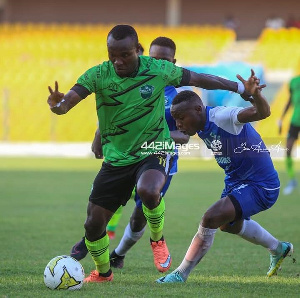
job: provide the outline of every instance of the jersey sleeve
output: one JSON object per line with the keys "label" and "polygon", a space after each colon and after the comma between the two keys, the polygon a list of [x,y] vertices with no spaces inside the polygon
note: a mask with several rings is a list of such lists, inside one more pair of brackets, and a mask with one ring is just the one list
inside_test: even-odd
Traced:
{"label": "jersey sleeve", "polygon": [[175,64],[165,60],[159,60],[160,66],[161,74],[166,85],[179,86],[181,82],[183,74],[183,68],[176,66]]}
{"label": "jersey sleeve", "polygon": [[95,93],[96,89],[96,82],[97,74],[98,74],[97,70],[99,66],[94,66],[88,70],[82,75],[78,78],[77,83],[77,84],[82,86],[86,88],[90,93]]}
{"label": "jersey sleeve", "polygon": [[217,126],[228,132],[232,134],[237,135],[242,131],[244,123],[239,122],[237,117],[239,112],[244,108],[238,107],[229,107],[219,106],[221,107],[216,107],[211,109],[210,112],[210,121],[214,122]]}

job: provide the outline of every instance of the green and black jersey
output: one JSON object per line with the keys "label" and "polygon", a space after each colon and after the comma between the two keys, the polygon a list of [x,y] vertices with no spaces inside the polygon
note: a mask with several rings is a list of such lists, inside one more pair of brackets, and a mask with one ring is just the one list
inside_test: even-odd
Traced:
{"label": "green and black jersey", "polygon": [[[140,61],[139,68],[136,76],[121,78],[116,74],[112,63],[108,61],[94,67],[88,70],[78,79],[77,84],[72,89],[76,91],[76,86],[83,86],[88,90],[88,94],[95,93],[96,97],[96,105],[102,139],[103,151],[105,157],[105,161],[115,166],[124,166],[132,164],[160,151],[172,152],[172,141],[165,118],[164,88],[168,85],[178,86],[182,83],[183,69],[165,60],[156,60],[150,57],[144,56],[139,56]],[[77,92],[83,98],[88,95],[83,96]]]}
{"label": "green and black jersey", "polygon": [[290,83],[290,87],[291,101],[294,108],[293,114],[291,119],[291,123],[296,126],[300,127],[300,76],[293,78]]}

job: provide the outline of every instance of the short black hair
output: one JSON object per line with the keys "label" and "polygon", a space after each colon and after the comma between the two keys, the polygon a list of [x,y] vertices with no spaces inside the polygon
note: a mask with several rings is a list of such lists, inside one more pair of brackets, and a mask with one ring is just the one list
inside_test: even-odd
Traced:
{"label": "short black hair", "polygon": [[151,48],[154,45],[156,45],[170,48],[171,49],[174,51],[174,55],[176,51],[176,46],[174,41],[171,39],[167,37],[157,37],[157,38],[153,40],[150,46]]}
{"label": "short black hair", "polygon": [[120,40],[124,39],[128,37],[132,38],[133,42],[134,40],[137,47],[138,43],[138,36],[136,31],[132,26],[128,25],[116,25],[116,26],[112,28],[107,37],[111,36],[110,35],[116,40]]}
{"label": "short black hair", "polygon": [[172,102],[172,105],[174,105],[178,104],[182,102],[187,102],[193,99],[200,99],[200,97],[194,92],[189,90],[185,90],[177,94],[174,98]]}

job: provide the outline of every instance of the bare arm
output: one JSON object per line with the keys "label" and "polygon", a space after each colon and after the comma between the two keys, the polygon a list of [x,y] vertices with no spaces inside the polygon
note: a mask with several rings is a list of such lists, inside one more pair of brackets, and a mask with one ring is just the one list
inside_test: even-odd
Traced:
{"label": "bare arm", "polygon": [[194,86],[209,90],[217,90],[215,89],[227,90],[235,92],[237,92],[238,88],[238,83],[233,81],[228,80],[217,76],[206,74],[201,74],[191,71],[190,73],[191,75],[189,83],[190,86]]}
{"label": "bare arm", "polygon": [[190,137],[187,135],[183,133],[178,130],[174,130],[176,131],[170,131],[171,138],[173,139],[176,144],[184,144],[188,143]]}
{"label": "bare arm", "polygon": [[242,77],[238,75],[238,79],[245,85],[247,86],[248,94],[253,97],[251,101],[253,106],[244,109],[240,111],[237,117],[239,122],[244,123],[262,120],[270,116],[271,112],[270,111],[270,107],[265,97],[261,94],[261,90],[266,86],[264,85],[259,85],[259,80],[255,76],[254,70],[251,70],[251,76],[246,82]]}
{"label": "bare arm", "polygon": [[[236,82],[225,79],[218,76],[211,75],[207,74],[199,74],[191,71],[190,75],[189,85],[198,87],[209,90],[214,90],[218,89],[222,90],[226,90],[234,92],[241,94],[244,99],[246,100],[250,100],[249,95],[251,95],[251,86],[247,83],[248,81],[243,80],[239,80],[242,82]],[[254,71],[252,69],[251,72],[251,76],[254,75]],[[266,86],[260,86],[262,88]],[[257,80],[256,76],[255,79]],[[259,79],[258,82],[259,84]]]}
{"label": "bare arm", "polygon": [[102,145],[101,140],[101,134],[99,128],[98,128],[95,133],[95,134],[91,149],[97,159],[102,159],[103,157]]}
{"label": "bare arm", "polygon": [[52,112],[59,115],[67,113],[67,112],[82,100],[82,99],[75,91],[71,90],[65,95],[65,94],[58,91],[58,84],[56,80],[55,85],[55,87],[54,92],[50,86],[48,86],[48,87],[50,94],[48,98],[47,102]]}

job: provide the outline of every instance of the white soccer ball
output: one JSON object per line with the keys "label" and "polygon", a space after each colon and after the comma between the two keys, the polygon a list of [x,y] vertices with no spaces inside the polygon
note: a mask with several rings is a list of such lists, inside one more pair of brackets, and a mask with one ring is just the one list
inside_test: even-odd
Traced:
{"label": "white soccer ball", "polygon": [[62,256],[58,256],[52,259],[47,265],[44,271],[44,282],[47,287],[51,289],[59,289],[76,290],[81,288],[83,284],[84,276],[84,270],[80,262],[73,258],[69,256],[64,255]]}

